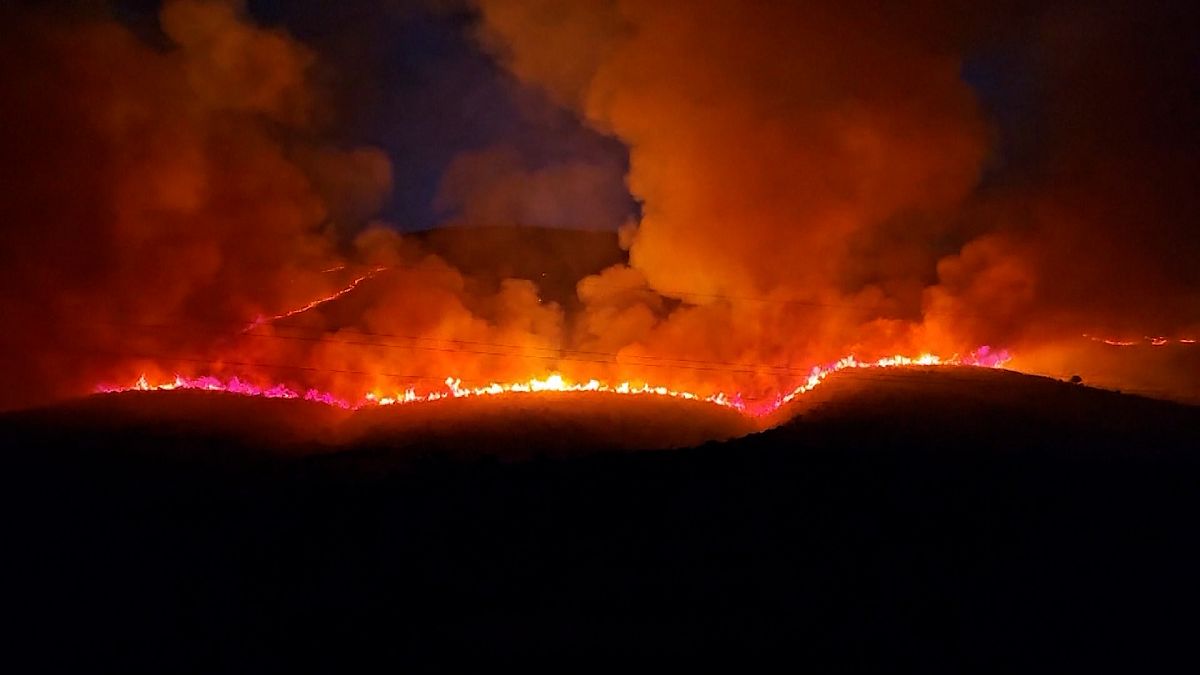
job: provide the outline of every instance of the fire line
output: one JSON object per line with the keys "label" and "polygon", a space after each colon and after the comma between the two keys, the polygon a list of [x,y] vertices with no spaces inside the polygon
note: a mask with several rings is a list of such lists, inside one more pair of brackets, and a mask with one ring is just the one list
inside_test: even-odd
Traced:
{"label": "fire line", "polygon": [[1161,336],[1145,336],[1139,339],[1125,338],[1105,338],[1084,333],[1083,337],[1095,342],[1110,346],[1123,347],[1128,347],[1142,345],[1146,345],[1158,347],[1170,345],[1193,345],[1197,343],[1197,339],[1188,337],[1172,338]]}
{"label": "fire line", "polygon": [[618,395],[655,396],[699,401],[734,410],[750,417],[765,417],[820,385],[830,374],[849,369],[859,369],[934,366],[965,366],[1001,369],[1011,358],[1008,352],[983,346],[966,357],[955,356],[944,358],[930,354],[909,357],[898,355],[873,361],[859,361],[852,355],[823,366],[814,366],[806,379],[787,394],[766,402],[748,402],[739,394],[731,395],[720,393],[707,396],[647,384],[635,385],[628,382],[609,384],[594,379],[583,382],[573,382],[556,373],[543,378],[532,378],[524,382],[494,383],[476,387],[464,386],[459,378],[447,377],[444,389],[424,392],[411,388],[389,394],[375,391],[365,393],[359,401],[352,402],[316,389],[300,391],[281,384],[263,387],[235,377],[225,380],[212,376],[188,377],[178,375],[171,381],[153,384],[143,375],[130,386],[99,385],[96,393],[116,393],[130,391],[203,390],[269,398],[302,399],[350,410],[437,401],[442,399],[523,394],[542,392],[594,392]]}
{"label": "fire line", "polygon": [[[300,307],[269,317],[258,317],[243,330],[244,333],[266,324],[296,316],[339,298],[353,291],[362,283],[372,278],[388,268],[379,266],[352,280],[348,285],[333,293],[311,301]],[[331,268],[323,272],[335,271],[339,268]]]}

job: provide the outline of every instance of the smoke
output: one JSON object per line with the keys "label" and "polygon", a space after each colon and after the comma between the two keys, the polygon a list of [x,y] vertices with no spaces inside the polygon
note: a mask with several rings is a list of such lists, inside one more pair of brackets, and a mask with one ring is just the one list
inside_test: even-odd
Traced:
{"label": "smoke", "polygon": [[[613,270],[582,283],[584,334],[611,347],[625,340],[627,353],[667,354],[684,359],[797,367],[844,352],[908,348],[912,339],[892,320],[919,322],[921,297],[940,252],[929,241],[956,237],[956,216],[978,182],[988,146],[988,126],[972,91],[961,78],[955,38],[935,15],[923,16],[855,3],[814,8],[793,3],[675,2],[483,2],[483,38],[521,79],[542,87],[630,145],[629,188],[645,206],[630,246],[629,270]],[[664,316],[660,299],[632,299],[628,290],[640,287],[684,303]],[[954,351],[972,347],[960,336],[945,336],[947,340],[923,346]],[[779,383],[769,368],[752,384],[760,389]],[[622,337],[604,335],[611,324]]]}
{"label": "smoke", "polygon": [[[828,358],[839,352],[915,348],[959,353],[981,343],[999,343],[1032,351],[1091,332],[1182,334],[1196,329],[1200,316],[1196,191],[1187,186],[1197,174],[1196,66],[1200,58],[1180,5],[1061,2],[1035,8],[1004,2],[982,16],[963,3],[745,3],[723,0],[648,3],[605,0],[586,2],[481,0],[481,40],[521,79],[545,90],[630,146],[629,190],[645,204],[626,271],[611,271],[580,286],[588,296],[587,333],[615,324],[634,350],[655,349],[683,357],[787,364]],[[972,59],[998,55],[1025,61],[1001,70],[1005,86],[1026,88],[988,110],[964,77]],[[653,304],[596,293],[594,286],[634,275],[648,288],[686,306],[654,321]]]}
{"label": "smoke", "polygon": [[[0,196],[7,223],[0,231],[0,284],[5,328],[0,335],[1,407],[85,393],[101,381],[121,381],[144,370],[151,378],[213,370],[336,388],[359,395],[369,386],[440,382],[449,373],[506,375],[527,363],[502,356],[453,353],[457,341],[544,346],[557,341],[562,320],[553,304],[542,305],[530,281],[506,281],[497,289],[477,293],[460,272],[389,231],[364,227],[385,199],[393,180],[387,155],[370,147],[340,147],[325,141],[329,102],[310,76],[319,56],[284,32],[254,25],[236,1],[170,0],[158,14],[164,45],[153,45],[102,13],[67,9],[6,9],[3,72],[2,182]],[[262,320],[310,303],[380,265],[388,268],[358,305],[296,315],[292,329]],[[364,333],[390,333],[403,348],[364,346]]]}
{"label": "smoke", "polygon": [[[563,372],[572,379],[647,382],[708,394],[723,390],[767,397],[793,387],[811,365],[853,353],[866,361],[893,353],[965,354],[982,343],[1013,348],[1022,367],[1052,372],[1083,333],[1186,335],[1200,329],[1200,240],[1193,231],[1200,213],[1196,84],[1197,48],[1174,6],[1059,2],[1033,8],[1002,3],[982,13],[970,3],[785,2],[584,0],[474,1],[474,37],[507,71],[487,72],[497,90],[514,92],[526,126],[540,129],[545,156],[532,157],[525,139],[489,139],[459,153],[443,169],[433,206],[451,228],[423,237],[401,235],[379,215],[412,178],[407,159],[347,141],[342,129],[357,101],[336,98],[372,89],[369,69],[340,80],[332,62],[285,31],[256,24],[237,0],[166,0],[158,13],[156,41],[99,11],[3,9],[4,57],[0,62],[0,206],[7,222],[0,230],[0,408],[84,393],[98,382],[212,372],[328,389],[346,397],[438,386],[448,374],[476,384]],[[466,118],[462,110],[416,124],[414,135],[451,138],[441,127]],[[517,234],[530,225],[591,230],[574,238]],[[448,59],[446,79],[470,67]],[[476,105],[455,93],[445,105]]]}
{"label": "smoke", "polygon": [[629,197],[622,183],[612,178],[623,173],[624,167],[611,163],[582,160],[562,162],[535,168],[527,168],[516,150],[510,146],[495,146],[479,151],[461,154],[453,160],[443,176],[436,204],[448,216],[447,223],[476,226],[533,226],[612,231],[622,226],[629,217]]}
{"label": "smoke", "polygon": [[[231,3],[182,2],[165,5],[161,27],[174,44],[161,52],[143,43],[115,22],[35,11],[9,11],[3,59],[3,206],[7,219],[0,256],[6,325],[0,357],[6,376],[5,401],[37,399],[78,386],[93,364],[114,360],[107,352],[132,352],[154,346],[119,338],[120,324],[154,323],[189,313],[219,321],[250,311],[257,302],[279,302],[315,283],[301,270],[320,267],[334,257],[331,242],[320,234],[327,208],[274,129],[303,132],[311,117],[311,101],[302,81],[314,55],[284,35],[244,25]],[[249,287],[263,300],[250,298]]]}

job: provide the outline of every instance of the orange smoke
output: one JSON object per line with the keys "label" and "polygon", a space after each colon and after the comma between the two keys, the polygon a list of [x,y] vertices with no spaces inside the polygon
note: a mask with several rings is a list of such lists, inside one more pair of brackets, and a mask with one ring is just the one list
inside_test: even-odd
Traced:
{"label": "orange smoke", "polygon": [[[935,260],[925,240],[941,235],[976,183],[987,148],[987,126],[969,88],[962,82],[951,39],[916,40],[887,16],[782,3],[696,2],[483,2],[484,38],[519,77],[542,87],[630,145],[629,188],[644,204],[642,220],[630,242],[629,265],[586,279],[578,288],[585,307],[575,331],[583,343],[629,355],[668,354],[677,359],[798,366],[852,351],[872,357],[896,351],[964,352],[971,347],[965,335],[919,330],[922,291]],[[679,373],[690,387],[721,378],[729,388],[767,390],[784,384],[768,369],[754,374]],[[682,301],[682,306],[664,308],[664,298]]]}
{"label": "orange smoke", "polygon": [[[284,32],[253,25],[235,0],[167,0],[159,17],[165,45],[148,45],[115,20],[43,10],[3,10],[13,57],[0,60],[2,210],[8,223],[0,231],[0,408],[90,392],[97,382],[196,383],[249,391],[321,392],[332,400],[397,399],[441,391],[449,374],[466,391],[529,382],[682,392],[701,399],[744,393],[748,400],[781,401],[809,382],[813,363],[873,363],[894,354],[968,355],[980,344],[1006,345],[1043,373],[1066,366],[1042,348],[1083,334],[1195,335],[1197,268],[1163,252],[1197,246],[1177,229],[1197,212],[1184,176],[1200,154],[1159,158],[1104,125],[1152,115],[1094,95],[1091,77],[1063,64],[1047,69],[1069,110],[1076,98],[1101,112],[1095,129],[1063,126],[1045,146],[1055,181],[1024,180],[981,188],[997,133],[960,74],[972,24],[953,2],[902,10],[855,0],[813,8],[773,2],[586,0],[479,1],[479,40],[521,79],[629,146],[628,188],[641,205],[641,221],[589,243],[585,256],[568,246],[531,252],[494,233],[461,240],[404,237],[374,219],[396,177],[382,151],[327,143],[330,102],[311,74],[321,57]],[[611,164],[569,161],[533,169],[503,146],[460,155],[443,176],[439,200],[454,225],[519,226],[551,220],[600,230],[619,222],[629,200],[612,191]],[[1149,222],[1138,235],[1113,236],[1133,222]],[[1084,49],[1084,64],[1110,58]]]}
{"label": "orange smoke", "polygon": [[[976,343],[1000,343],[1026,350],[1089,331],[1181,333],[1200,322],[1196,257],[1197,192],[1186,185],[1197,172],[1196,130],[1184,128],[1195,99],[1167,108],[1116,92],[1137,91],[1168,97],[1181,83],[1168,79],[1192,63],[1168,11],[1097,11],[1066,1],[1042,9],[1005,5],[980,14],[970,3],[940,2],[898,6],[868,1],[830,3],[592,0],[586,2],[477,0],[483,17],[482,40],[520,79],[539,87],[630,146],[629,188],[644,203],[643,218],[631,242],[628,271],[611,271],[584,283],[583,333],[633,354],[648,349],[688,358],[780,363],[820,360],[842,352],[961,351]],[[1028,166],[1009,165],[986,185],[981,177],[997,158],[997,132],[961,75],[968,48],[1029,27],[1037,75],[1043,77],[1046,137]],[[654,295],[683,300],[683,307],[664,313]],[[1145,137],[1165,125],[1165,143]],[[769,377],[756,377],[750,387],[770,387]],[[1082,37],[1079,21],[1097,30]],[[1155,42],[1158,33],[1180,39]]]}

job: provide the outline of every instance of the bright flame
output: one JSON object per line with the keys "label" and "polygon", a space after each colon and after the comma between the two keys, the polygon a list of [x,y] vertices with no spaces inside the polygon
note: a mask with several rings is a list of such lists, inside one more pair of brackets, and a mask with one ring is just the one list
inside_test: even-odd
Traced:
{"label": "bright flame", "polygon": [[913,357],[898,355],[868,362],[859,361],[851,355],[825,366],[814,366],[807,378],[789,393],[768,401],[747,403],[740,394],[729,395],[722,393],[705,396],[660,386],[625,382],[610,384],[593,379],[583,382],[573,382],[556,373],[522,382],[489,384],[476,387],[464,387],[460,378],[446,377],[443,390],[422,392],[412,388],[388,394],[376,391],[368,392],[357,402],[350,402],[314,388],[301,392],[282,385],[260,387],[234,377],[225,381],[209,376],[190,378],[178,375],[170,382],[151,384],[143,374],[132,386],[101,385],[95,390],[101,394],[129,391],[167,391],[181,389],[228,392],[242,395],[307,400],[352,410],[363,408],[437,401],[446,398],[459,398],[547,392],[598,392],[619,395],[647,395],[699,401],[734,410],[751,417],[766,416],[815,388],[833,373],[854,368],[888,368],[922,366],[967,366],[1000,368],[1011,359],[1007,351],[982,346],[967,357],[942,358],[928,353]]}

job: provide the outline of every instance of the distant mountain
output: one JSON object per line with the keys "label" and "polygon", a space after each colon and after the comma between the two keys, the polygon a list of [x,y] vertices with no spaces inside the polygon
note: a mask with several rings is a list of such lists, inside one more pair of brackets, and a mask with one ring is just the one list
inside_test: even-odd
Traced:
{"label": "distant mountain", "polygon": [[421,241],[429,251],[438,255],[474,279],[493,285],[506,278],[529,279],[537,284],[544,299],[554,301],[566,307],[573,307],[578,302],[575,287],[579,280],[613,265],[627,261],[627,254],[619,247],[617,233],[532,227],[473,227],[460,226],[440,228],[411,235]]}

